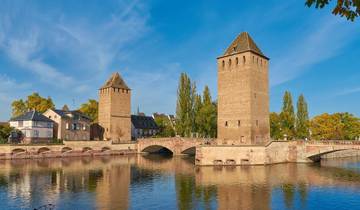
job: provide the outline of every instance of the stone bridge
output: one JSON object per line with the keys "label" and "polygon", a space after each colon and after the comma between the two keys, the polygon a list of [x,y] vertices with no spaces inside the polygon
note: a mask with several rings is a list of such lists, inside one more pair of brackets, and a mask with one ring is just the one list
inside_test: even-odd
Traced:
{"label": "stone bridge", "polygon": [[170,152],[174,155],[191,154],[195,154],[196,146],[203,144],[205,144],[211,141],[210,139],[192,138],[184,138],[177,137],[173,138],[154,138],[138,139],[137,145],[138,153],[142,153],[144,152],[151,153],[155,153],[165,149],[166,150]]}
{"label": "stone bridge", "polygon": [[324,155],[335,152],[350,150],[348,151],[356,150],[360,150],[360,141],[354,141],[334,140],[327,140],[323,141],[309,141],[305,142],[305,148],[306,158],[307,158],[313,161],[319,161],[323,155]]}

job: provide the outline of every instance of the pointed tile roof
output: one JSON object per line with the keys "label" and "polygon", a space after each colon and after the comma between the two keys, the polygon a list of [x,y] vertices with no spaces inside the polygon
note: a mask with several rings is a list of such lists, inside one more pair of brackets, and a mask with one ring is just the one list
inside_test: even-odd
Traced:
{"label": "pointed tile roof", "polygon": [[242,32],[242,33],[238,35],[236,39],[232,42],[230,46],[228,47],[223,56],[231,55],[232,54],[250,51],[254,53],[264,57],[268,59],[261,51],[257,46],[256,44],[247,32]]}
{"label": "pointed tile roof", "polygon": [[111,76],[107,81],[100,89],[108,88],[111,87],[125,89],[130,90],[130,89],[126,84],[124,80],[122,78],[118,72],[116,72],[111,75]]}

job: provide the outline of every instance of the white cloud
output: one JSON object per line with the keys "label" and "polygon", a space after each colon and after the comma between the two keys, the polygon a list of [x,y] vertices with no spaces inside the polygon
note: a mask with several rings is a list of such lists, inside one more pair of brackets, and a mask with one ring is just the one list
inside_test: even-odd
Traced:
{"label": "white cloud", "polygon": [[[58,13],[54,12],[49,15],[38,9],[29,5],[21,6],[17,4],[15,10],[9,3],[7,9],[2,10],[0,16],[0,48],[15,64],[39,78],[42,83],[59,88],[67,88],[72,87],[78,91],[88,89],[84,88],[94,77],[89,75],[108,70],[114,59],[118,58],[119,55],[126,54],[125,45],[130,42],[136,40],[144,35],[147,30],[147,24],[148,15],[147,8],[142,4],[137,1],[133,1],[129,0],[120,2],[113,13],[105,15],[104,20],[95,23],[91,17],[85,19],[80,17],[76,18],[69,16],[63,13]],[[77,88],[79,84],[83,88]],[[77,78],[81,75],[81,79]]]}
{"label": "white cloud", "polygon": [[280,48],[285,49],[276,58],[272,59],[272,63],[270,79],[271,86],[275,86],[291,80],[299,76],[308,70],[313,66],[321,62],[337,56],[338,55],[344,52],[344,48],[354,40],[356,36],[352,35],[357,32],[357,28],[349,24],[353,24],[337,17],[328,17],[328,16],[314,24],[313,19],[311,24],[300,26],[299,27],[303,27],[302,33],[299,33],[292,42],[285,47],[280,45]]}

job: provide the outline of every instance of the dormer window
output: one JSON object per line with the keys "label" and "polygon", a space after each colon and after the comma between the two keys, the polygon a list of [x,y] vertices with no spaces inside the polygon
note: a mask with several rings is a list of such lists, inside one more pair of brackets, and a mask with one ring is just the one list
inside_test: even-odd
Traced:
{"label": "dormer window", "polygon": [[234,52],[236,52],[236,46],[234,46],[233,49]]}

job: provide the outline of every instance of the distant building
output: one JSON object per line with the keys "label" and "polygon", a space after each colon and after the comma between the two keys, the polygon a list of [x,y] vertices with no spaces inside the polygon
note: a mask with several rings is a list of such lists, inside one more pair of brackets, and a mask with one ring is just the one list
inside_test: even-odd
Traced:
{"label": "distant building", "polygon": [[100,127],[103,129],[103,135],[104,140],[110,140],[115,143],[126,142],[131,141],[131,91],[119,74],[115,72],[99,90],[99,112],[98,119]]}
{"label": "distant building", "polygon": [[91,119],[87,116],[78,111],[59,110],[55,109],[49,109],[43,114],[48,118],[54,121],[54,137],[58,139],[69,140],[90,140],[90,131]]}
{"label": "distant building", "polygon": [[153,117],[149,116],[141,115],[131,115],[131,124],[132,124],[131,128],[132,140],[136,140],[137,138],[141,138],[153,136],[157,134],[159,130],[159,129]]}
{"label": "distant building", "polygon": [[53,138],[53,131],[54,121],[46,117],[42,114],[36,111],[30,111],[17,117],[13,118],[8,122],[10,122],[10,126],[21,131],[23,135],[22,143],[46,143],[50,142]]}

